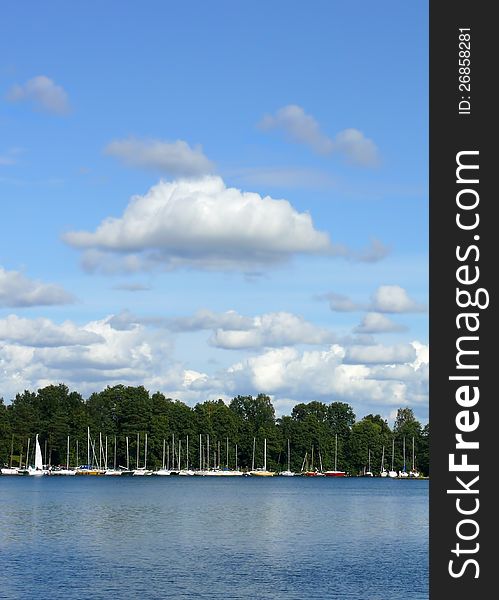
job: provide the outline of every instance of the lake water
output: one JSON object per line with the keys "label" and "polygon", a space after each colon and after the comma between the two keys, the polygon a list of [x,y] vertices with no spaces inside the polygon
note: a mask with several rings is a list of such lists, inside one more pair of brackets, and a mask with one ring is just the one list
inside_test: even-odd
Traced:
{"label": "lake water", "polygon": [[145,478],[65,477],[0,477],[0,599],[152,599],[173,598],[237,599],[419,600],[428,599],[428,482],[356,478],[337,479],[313,478],[247,478],[149,477]]}

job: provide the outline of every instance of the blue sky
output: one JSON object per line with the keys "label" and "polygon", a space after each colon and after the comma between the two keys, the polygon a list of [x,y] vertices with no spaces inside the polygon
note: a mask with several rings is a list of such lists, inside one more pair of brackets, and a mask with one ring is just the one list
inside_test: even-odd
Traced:
{"label": "blue sky", "polygon": [[11,3],[4,11],[0,35],[0,196],[0,395],[8,401],[18,392],[61,380],[85,394],[116,383],[142,384],[193,404],[206,399],[261,392],[270,393],[280,414],[287,414],[298,400],[344,401],[351,403],[359,416],[375,411],[390,419],[398,406],[411,406],[423,421],[427,418],[428,139],[427,88],[428,15],[426,3],[314,2],[147,2],[108,2]]}

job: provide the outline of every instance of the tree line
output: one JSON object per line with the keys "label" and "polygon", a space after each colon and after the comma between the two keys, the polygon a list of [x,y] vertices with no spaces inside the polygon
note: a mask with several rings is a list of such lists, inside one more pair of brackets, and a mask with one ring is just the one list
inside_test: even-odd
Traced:
{"label": "tree line", "polygon": [[195,467],[199,461],[199,434],[204,442],[209,435],[211,451],[210,464],[214,464],[213,452],[218,452],[218,459],[225,467],[227,448],[229,466],[233,468],[236,460],[235,449],[237,444],[237,465],[242,468],[251,466],[255,439],[255,466],[263,466],[263,442],[267,439],[267,467],[275,471],[287,468],[287,440],[290,440],[291,470],[300,471],[306,455],[309,465],[313,447],[316,468],[333,469],[335,461],[338,469],[357,474],[367,467],[370,454],[372,472],[379,471],[384,447],[385,467],[390,469],[393,460],[395,471],[404,468],[403,449],[405,439],[407,471],[411,469],[413,441],[416,467],[423,474],[429,475],[429,425],[422,426],[410,408],[400,408],[392,429],[380,415],[369,414],[358,421],[350,404],[334,401],[328,404],[316,401],[296,404],[290,415],[277,418],[270,397],[264,394],[234,397],[227,405],[223,400],[201,402],[192,407],[157,392],[151,394],[143,387],[117,385],[92,394],[86,401],[77,391],[70,391],[66,385],[60,384],[18,394],[8,405],[0,398],[0,463],[17,463],[26,452],[28,439],[32,440],[38,434],[45,462],[52,465],[66,464],[68,435],[70,442],[70,464],[75,466],[79,447],[78,463],[86,464],[87,432],[89,427],[95,445],[107,437],[111,467],[114,459],[114,444],[116,439],[116,461],[118,465],[127,465],[126,438],[129,437],[129,453],[131,466],[135,466],[137,450],[137,433],[140,437],[139,456],[144,461],[144,438],[148,439],[147,464],[148,468],[158,468],[162,465],[164,442],[171,448],[173,437],[182,444],[182,467],[187,461],[185,454],[187,435],[189,439],[189,464]]}

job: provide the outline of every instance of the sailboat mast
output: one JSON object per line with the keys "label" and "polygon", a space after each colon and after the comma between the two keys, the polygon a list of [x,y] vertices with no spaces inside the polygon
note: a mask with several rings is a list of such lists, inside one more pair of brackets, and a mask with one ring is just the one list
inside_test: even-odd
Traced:
{"label": "sailboat mast", "polygon": [[265,437],[264,440],[264,465],[263,470],[266,471],[267,469],[267,441]]}
{"label": "sailboat mast", "polygon": [[131,470],[130,469],[129,462],[129,438],[130,437],[126,436],[126,445],[127,463],[127,471]]}
{"label": "sailboat mast", "polygon": [[385,447],[383,444],[382,451],[381,468],[381,472],[385,471],[384,470],[384,459]]}
{"label": "sailboat mast", "polygon": [[147,463],[147,439],[148,435],[146,431],[145,436],[145,446],[144,463],[144,469],[146,469]]}
{"label": "sailboat mast", "polygon": [[108,465],[108,438],[106,434],[105,439],[105,468],[107,471]]}
{"label": "sailboat mast", "polygon": [[186,470],[189,470],[189,437],[187,434],[186,439]]}
{"label": "sailboat mast", "polygon": [[254,436],[253,440],[253,444],[252,461],[252,471],[254,471],[255,457],[255,451],[256,439]]}
{"label": "sailboat mast", "polygon": [[391,469],[393,472],[394,468],[394,438],[392,438],[392,458]]}
{"label": "sailboat mast", "polygon": [[288,449],[288,473],[290,470],[290,442],[289,437],[287,441]]}
{"label": "sailboat mast", "polygon": [[90,434],[89,427],[87,427],[87,465],[89,469],[90,467]]}
{"label": "sailboat mast", "polygon": [[405,473],[406,469],[406,456],[405,439],[405,435],[403,438],[403,470]]}
{"label": "sailboat mast", "polygon": [[13,452],[14,438],[14,434],[12,434],[11,439],[11,443],[10,460],[10,468],[12,468],[13,456]]}
{"label": "sailboat mast", "polygon": [[228,471],[229,465],[229,439],[227,436],[226,441],[226,468]]}
{"label": "sailboat mast", "polygon": [[335,434],[335,454],[334,469],[336,472],[337,468],[337,453],[338,443],[337,434]]}
{"label": "sailboat mast", "polygon": [[206,451],[207,467],[208,471],[210,468],[210,445],[209,434],[207,434],[207,447]]}
{"label": "sailboat mast", "polygon": [[79,442],[77,438],[76,443],[76,467],[80,466],[79,465]]}
{"label": "sailboat mast", "polygon": [[68,434],[67,439],[67,454],[66,469],[69,470],[69,460],[70,442],[70,437]]}
{"label": "sailboat mast", "polygon": [[116,470],[117,450],[117,439],[115,434],[114,439],[114,454],[113,469]]}
{"label": "sailboat mast", "polygon": [[199,470],[202,471],[202,434],[199,434]]}
{"label": "sailboat mast", "polygon": [[165,447],[166,449],[165,443],[166,445],[165,439],[163,439],[163,444],[162,461],[162,470],[165,470]]}
{"label": "sailboat mast", "polygon": [[137,439],[136,456],[136,467],[138,470],[139,466],[139,452],[140,438],[140,434],[138,431],[137,435]]}
{"label": "sailboat mast", "polygon": [[235,469],[237,472],[238,468],[238,456],[237,443],[235,446]]}
{"label": "sailboat mast", "polygon": [[179,438],[178,445],[178,471],[182,470],[181,469],[181,441]]}
{"label": "sailboat mast", "polygon": [[412,471],[415,471],[415,450],[414,439],[414,435],[412,438]]}

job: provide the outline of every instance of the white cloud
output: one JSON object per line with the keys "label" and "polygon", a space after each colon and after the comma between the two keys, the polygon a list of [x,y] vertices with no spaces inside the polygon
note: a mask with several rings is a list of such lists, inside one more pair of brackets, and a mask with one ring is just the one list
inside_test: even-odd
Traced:
{"label": "white cloud", "polygon": [[357,333],[383,333],[404,331],[408,330],[406,326],[396,323],[385,315],[377,312],[369,312],[363,317],[362,321],[353,331]]}
{"label": "white cloud", "polygon": [[373,294],[369,303],[356,302],[345,296],[332,292],[321,296],[318,298],[329,300],[331,310],[339,312],[347,312],[368,311],[378,313],[414,313],[426,311],[426,306],[410,298],[406,290],[400,286],[396,285],[383,285],[378,287]]}
{"label": "white cloud", "polygon": [[335,254],[327,234],[316,230],[309,214],[297,212],[288,201],[275,199],[226,187],[222,179],[216,176],[208,176],[197,180],[179,180],[172,182],[160,182],[145,195],[133,197],[121,218],[109,218],[103,221],[94,232],[69,232],[62,237],[69,245],[86,251],[83,260],[87,269],[138,271],[156,268],[168,270],[183,267],[224,270],[240,269],[245,270],[286,261],[296,254]]}
{"label": "white cloud", "polygon": [[291,141],[307,145],[319,154],[331,154],[334,148],[334,144],[332,140],[321,131],[318,122],[310,115],[306,114],[303,108],[297,105],[287,105],[277,110],[275,115],[265,115],[259,124],[261,129],[266,130],[277,129],[283,131],[286,137]]}
{"label": "white cloud", "polygon": [[212,330],[212,334],[209,340],[210,345],[220,348],[229,349],[245,349],[265,347],[276,347],[300,344],[320,345],[333,342],[337,338],[332,331],[315,325],[294,314],[285,312],[267,313],[251,317],[243,316],[234,311],[218,313],[208,310],[199,310],[193,316],[187,317],[166,318],[156,317],[137,317],[128,311],[124,311],[110,318],[108,323],[117,330],[127,330],[139,324],[165,328],[173,332],[189,332],[205,330]]}
{"label": "white cloud", "polygon": [[17,84],[11,87],[7,95],[7,99],[12,102],[25,101],[32,102],[34,106],[48,112],[61,115],[65,114],[69,111],[70,107],[67,93],[62,86],[56,84],[53,80],[48,77],[40,74],[21,85]]}
{"label": "white cloud", "polygon": [[425,306],[417,302],[409,297],[405,289],[397,285],[385,285],[379,287],[373,295],[371,305],[371,309],[378,312],[396,313],[423,312],[427,309]]}
{"label": "white cloud", "polygon": [[380,344],[375,345],[369,345],[351,346],[346,350],[344,362],[350,364],[389,364],[412,363],[416,358],[416,352],[412,345],[408,344],[400,344],[392,346],[387,346]]}
{"label": "white cloud", "polygon": [[73,296],[57,285],[51,284],[46,284],[36,280],[31,280],[21,273],[17,271],[8,271],[0,266],[0,307],[23,307],[41,305],[54,305],[72,303],[74,300]]}
{"label": "white cloud", "polygon": [[337,153],[344,157],[347,162],[360,166],[373,167],[380,164],[379,152],[374,142],[357,129],[349,128],[338,132],[333,139],[323,133],[318,123],[314,117],[306,113],[303,108],[297,105],[289,105],[279,108],[274,115],[265,115],[258,126],[265,131],[274,129],[282,131],[289,141],[303,144],[309,147],[318,154],[327,155]]}
{"label": "white cloud", "polygon": [[127,166],[150,169],[177,177],[197,177],[214,172],[214,164],[203,154],[201,146],[191,148],[183,139],[173,142],[151,139],[143,140],[131,138],[124,140],[116,140],[107,145],[105,152],[120,159]]}
{"label": "white cloud", "polygon": [[80,328],[68,321],[64,322],[58,326],[48,319],[43,318],[33,319],[20,318],[16,315],[10,315],[5,318],[0,320],[0,340],[10,343],[20,344],[24,346],[33,347],[60,347],[80,345],[89,345],[104,341],[101,336],[93,332]]}
{"label": "white cloud", "polygon": [[298,316],[287,312],[280,312],[276,313],[269,313],[254,317],[250,328],[244,330],[224,329],[218,327],[209,340],[213,346],[229,349],[243,349],[263,347],[272,347],[289,346],[299,344],[309,344],[313,345],[331,343],[336,337],[332,331],[318,327]]}
{"label": "white cloud", "polygon": [[[287,347],[269,350],[235,364],[213,378],[205,378],[201,384],[207,392],[217,387],[227,394],[261,392],[269,393],[277,400],[283,397],[287,401],[301,402],[315,399],[329,402],[334,399],[352,404],[356,413],[377,412],[385,415],[392,406],[418,405],[424,407],[428,400],[428,369],[424,362],[417,368],[412,360],[416,354],[409,344],[406,356],[411,362],[401,364],[373,365],[362,363],[347,364],[348,350],[335,343],[329,349],[300,352],[296,349]],[[387,350],[384,358],[391,354],[393,358],[398,353]]]}
{"label": "white cloud", "polygon": [[0,384],[5,398],[25,389],[34,389],[50,383],[63,382],[83,393],[89,393],[110,385],[121,383],[150,386],[154,389],[182,388],[184,377],[184,369],[171,359],[172,346],[164,332],[150,331],[143,327],[136,327],[127,331],[117,331],[110,326],[106,319],[91,322],[81,326],[68,322],[58,325],[37,318],[30,323],[26,320],[19,320],[22,328],[19,336],[14,333],[12,323],[2,323],[6,336],[6,342],[0,345]]}
{"label": "white cloud", "polygon": [[340,132],[335,136],[334,145],[335,150],[344,156],[349,163],[356,165],[370,167],[374,167],[379,165],[380,161],[378,150],[374,142],[370,139],[365,137],[361,131],[353,128],[349,128]]}

